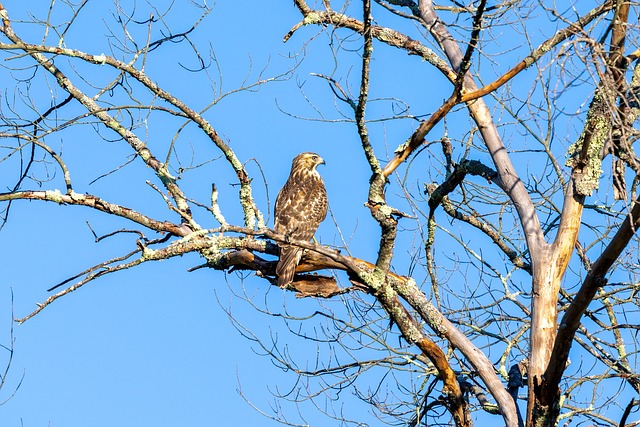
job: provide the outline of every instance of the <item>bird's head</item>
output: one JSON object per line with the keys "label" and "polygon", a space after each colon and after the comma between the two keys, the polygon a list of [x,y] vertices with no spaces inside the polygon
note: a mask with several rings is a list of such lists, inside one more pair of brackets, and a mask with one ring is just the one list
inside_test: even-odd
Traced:
{"label": "bird's head", "polygon": [[324,159],[315,153],[310,152],[306,152],[300,154],[294,158],[293,163],[292,169],[296,170],[299,169],[306,169],[312,171],[320,164],[325,164]]}

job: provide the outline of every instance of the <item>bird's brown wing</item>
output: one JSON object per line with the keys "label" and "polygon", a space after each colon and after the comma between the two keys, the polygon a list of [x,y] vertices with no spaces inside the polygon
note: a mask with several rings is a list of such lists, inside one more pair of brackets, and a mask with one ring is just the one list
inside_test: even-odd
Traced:
{"label": "bird's brown wing", "polygon": [[[304,220],[305,216],[304,195],[304,188],[294,185],[290,182],[287,183],[280,192],[276,200],[275,211],[275,231],[284,234],[288,237],[296,239],[304,238],[308,233],[308,225]],[[279,243],[280,251],[280,257],[276,268],[277,282],[279,287],[283,288],[293,281],[295,270],[302,256],[303,249],[283,243]]]}

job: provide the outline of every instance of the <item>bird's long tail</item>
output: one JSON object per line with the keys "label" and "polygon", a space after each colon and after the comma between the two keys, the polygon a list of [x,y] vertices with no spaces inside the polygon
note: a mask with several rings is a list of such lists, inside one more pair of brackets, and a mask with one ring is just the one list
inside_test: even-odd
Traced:
{"label": "bird's long tail", "polygon": [[302,248],[287,245],[280,248],[280,257],[276,269],[278,287],[283,288],[290,284],[293,280],[296,268],[302,256],[303,250]]}

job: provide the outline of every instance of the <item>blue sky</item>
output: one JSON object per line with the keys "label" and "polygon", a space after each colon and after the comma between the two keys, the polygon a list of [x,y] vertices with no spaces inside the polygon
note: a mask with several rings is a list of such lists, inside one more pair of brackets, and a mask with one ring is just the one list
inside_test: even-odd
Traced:
{"label": "blue sky", "polygon": [[[267,348],[276,343],[300,361],[300,369],[314,369],[347,353],[331,353],[326,347],[295,337],[295,333],[315,334],[326,324],[314,314],[320,310],[348,318],[349,309],[368,309],[373,299],[300,300],[248,274],[228,274],[208,269],[186,272],[204,261],[193,255],[146,265],[98,279],[52,305],[15,330],[15,355],[0,401],[9,396],[23,377],[19,390],[0,410],[0,426],[83,426],[280,425],[252,408],[302,424],[331,425],[320,413],[344,411],[347,417],[361,417],[367,407],[346,392],[340,395],[341,402],[330,408],[282,403],[283,409],[276,408],[272,394],[319,386],[296,382],[296,374],[283,371],[247,333],[254,333]],[[190,37],[208,67],[208,74],[185,71],[197,68],[199,60],[187,44],[164,44],[149,56],[145,71],[152,79],[198,111],[229,91],[295,69],[284,77],[251,90],[225,96],[203,114],[247,166],[258,205],[267,217],[290,166],[291,158],[301,151],[317,151],[328,163],[319,171],[325,178],[332,214],[316,233],[322,243],[341,246],[344,239],[353,255],[374,262],[379,234],[365,206],[369,172],[348,108],[335,100],[325,81],[310,73],[334,76],[356,97],[360,58],[352,52],[362,45],[357,37],[327,47],[328,36],[318,27],[302,28],[284,45],[281,38],[301,19],[290,1],[219,2]],[[134,249],[136,236],[123,234],[95,243],[87,222],[99,235],[132,225],[87,209],[32,202],[13,203],[9,222],[0,233],[0,344],[8,345],[12,310],[22,318],[48,297],[47,288],[91,266]],[[97,181],[93,180],[127,162],[131,148],[104,130],[87,123],[53,135],[47,141],[66,159],[77,191],[91,193],[161,218],[178,221],[145,180],[158,181],[138,160]],[[376,43],[373,64],[371,102],[367,111],[369,119],[389,118],[404,105],[411,105],[408,114],[423,117],[436,109],[450,94],[450,85],[428,63]],[[221,210],[230,223],[242,223],[234,176],[218,152],[195,126],[189,124],[177,139],[176,151],[185,170],[179,183],[188,197],[208,205],[212,182],[218,186]],[[411,272],[419,283],[426,282],[426,272],[417,267],[413,256],[423,244],[413,231],[426,221],[404,199],[398,180],[420,195],[424,182],[441,179],[442,171],[424,154],[393,178],[387,194],[395,206],[419,217],[403,223],[393,268],[402,275]],[[66,46],[93,54],[112,53],[109,43],[121,38],[112,2],[89,2],[65,37]],[[469,281],[449,297],[454,306],[491,288],[491,272],[477,276],[459,246],[443,235],[440,255],[451,262],[443,272],[444,279]],[[65,96],[52,79],[39,74],[32,84],[15,84],[11,77],[26,78],[32,71],[0,69],[3,108],[29,89],[41,110]],[[485,50],[483,76],[485,83],[508,69],[529,51],[525,43],[506,27],[489,29],[499,42]],[[382,162],[415,130],[415,119],[371,122],[372,140]],[[161,160],[183,120],[156,114],[135,130]],[[42,42],[43,28],[19,23],[32,17],[45,20],[50,2],[37,0],[26,2],[4,2],[20,36],[32,43]],[[59,59],[62,68],[91,95],[90,83],[103,84],[114,78],[113,70]],[[463,110],[448,117],[445,129],[454,141],[457,156],[462,157],[466,141],[478,141],[469,135],[470,124]],[[499,120],[506,143],[521,150],[539,148],[505,113]],[[166,21],[175,32],[187,30],[198,15],[186,0],[177,3]],[[523,152],[513,155],[520,174],[533,180],[546,176],[535,153]],[[565,116],[584,113],[589,87],[554,101]],[[560,155],[579,130],[579,121],[557,120],[558,135],[553,150]],[[476,233],[451,224],[451,233],[485,255],[493,247]],[[550,35],[554,26],[544,14],[532,17],[529,41],[534,45]],[[536,89],[537,72],[530,70],[519,75],[512,93],[523,96]],[[39,177],[51,177],[41,188],[64,188],[60,175],[48,176],[46,165],[39,164],[35,170]],[[12,186],[16,162],[0,165],[0,185]],[[383,382],[386,371],[373,371],[362,376],[362,390]],[[52,21],[61,23],[70,16],[64,3],[55,2]],[[516,273],[509,277],[509,286],[527,289],[528,275]],[[206,211],[195,209],[198,221],[207,228],[218,225]],[[398,24],[400,20],[377,8],[373,12],[386,25]],[[149,5],[138,3],[134,15],[140,22],[150,15]],[[387,320],[373,309],[370,318],[386,334]],[[373,339],[359,354],[369,356],[383,351]],[[146,26],[130,26],[132,38],[146,40]],[[506,277],[509,272],[494,255],[486,255]],[[31,63],[27,57],[6,62],[17,68]],[[446,131],[441,123],[429,138],[436,141]],[[83,109],[70,106],[60,117],[72,117]],[[418,39],[420,30],[410,24],[403,29]],[[138,85],[135,99],[150,100]],[[474,149],[474,159],[487,160],[486,153]],[[164,32],[159,22],[153,29],[153,38]],[[58,44],[56,34],[49,34],[47,44]],[[114,95],[113,102],[123,102],[122,90]],[[418,387],[420,378],[412,378],[407,387]],[[161,11],[169,2],[153,2]],[[378,423],[371,415],[363,415],[368,422]],[[132,10],[132,3],[123,2],[123,9]],[[23,104],[19,110],[34,114]],[[563,77],[552,81],[562,86]],[[24,186],[38,188],[36,181]]]}

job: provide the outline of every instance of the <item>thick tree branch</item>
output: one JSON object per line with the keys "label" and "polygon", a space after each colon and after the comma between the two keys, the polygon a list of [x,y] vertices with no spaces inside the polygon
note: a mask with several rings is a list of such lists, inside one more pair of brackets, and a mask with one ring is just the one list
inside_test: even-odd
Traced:
{"label": "thick tree branch", "polygon": [[634,205],[633,209],[623,222],[607,247],[593,264],[580,289],[565,312],[561,320],[551,356],[552,362],[545,373],[546,380],[550,386],[559,384],[565,368],[572,342],[582,317],[598,290],[607,283],[605,276],[623,251],[628,245],[640,225],[640,198]]}
{"label": "thick tree branch", "polygon": [[[377,40],[387,44],[391,46],[405,50],[410,54],[419,56],[423,59],[431,64],[451,81],[455,81],[456,73],[433,51],[421,43],[397,31],[390,28],[371,25],[371,36]],[[364,22],[358,20],[334,11],[325,11],[313,10],[308,6],[304,0],[296,0],[295,2],[303,16],[303,21],[292,29],[284,38],[285,43],[293,35],[295,31],[303,26],[310,25],[330,25],[340,28],[347,28],[359,34],[364,34]]]}
{"label": "thick tree branch", "polygon": [[80,194],[73,191],[63,194],[59,190],[37,191],[27,191],[0,193],[0,201],[19,200],[39,200],[53,202],[60,204],[76,205],[89,207],[105,213],[121,217],[132,221],[157,232],[164,233],[169,233],[179,236],[186,236],[192,231],[183,224],[179,225],[166,221],[158,221],[127,207],[111,203],[96,196],[88,194]]}

